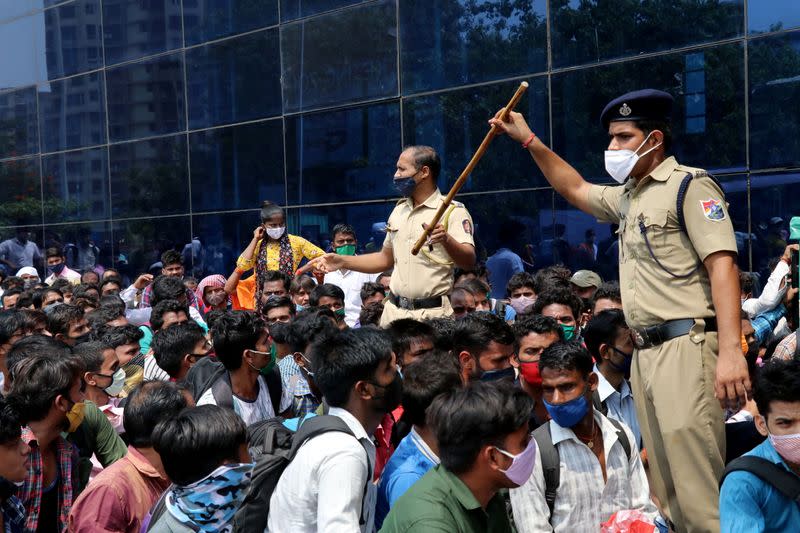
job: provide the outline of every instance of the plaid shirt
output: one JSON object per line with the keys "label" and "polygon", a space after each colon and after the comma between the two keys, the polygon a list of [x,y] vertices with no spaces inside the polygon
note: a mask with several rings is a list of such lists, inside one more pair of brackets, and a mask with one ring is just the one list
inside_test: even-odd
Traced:
{"label": "plaid shirt", "polygon": [[786,312],[786,308],[782,305],[778,305],[777,307],[769,311],[763,313],[751,319],[751,324],[755,331],[755,335],[760,346],[763,345],[771,339],[774,328]]}
{"label": "plaid shirt", "polygon": [[20,501],[16,496],[9,496],[0,506],[0,513],[2,516],[4,525],[3,529],[3,533],[23,533],[25,524],[25,511],[24,507]]}
{"label": "plaid shirt", "polygon": [[[35,436],[28,427],[23,427],[22,432],[22,438],[31,448],[29,459],[28,475],[18,494],[27,514],[26,531],[36,531],[38,524],[42,495],[44,475],[43,457]],[[77,450],[60,435],[54,443],[56,450],[56,457],[60,478],[58,499],[59,519],[59,531],[66,531],[68,516],[72,506],[75,485],[77,478],[77,469],[73,469],[73,464],[77,465]]]}
{"label": "plaid shirt", "polygon": [[[143,290],[140,303],[140,308],[147,308],[151,307],[152,293],[152,283]],[[187,300],[187,306],[193,307],[199,311],[200,307],[195,292],[187,288],[186,290]]]}
{"label": "plaid shirt", "polygon": [[302,418],[308,414],[314,413],[320,405],[321,401],[317,399],[311,391],[308,382],[299,367],[295,362],[292,356],[288,355],[281,360],[278,366],[280,371],[283,388],[291,394],[293,399],[293,408],[294,416]]}

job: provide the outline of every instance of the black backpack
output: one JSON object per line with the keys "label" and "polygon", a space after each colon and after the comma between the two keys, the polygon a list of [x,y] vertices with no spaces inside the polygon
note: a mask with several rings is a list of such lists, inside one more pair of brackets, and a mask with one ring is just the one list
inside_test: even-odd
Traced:
{"label": "black backpack", "polygon": [[[283,419],[278,417],[251,425],[248,429],[248,441],[253,458],[256,462],[247,496],[234,517],[233,531],[240,533],[262,532],[266,529],[270,507],[270,500],[282,474],[304,443],[313,438],[324,433],[336,431],[355,436],[345,422],[340,417],[329,415],[320,415],[303,419],[296,433],[283,425]],[[367,476],[362,499],[366,496],[372,478],[371,471]],[[361,524],[365,522],[362,505]],[[370,465],[369,454],[366,459]]]}
{"label": "black backpack", "polygon": [[720,480],[720,488],[728,474],[735,471],[745,471],[751,473],[772,486],[789,499],[800,504],[800,477],[788,471],[781,466],[759,457],[751,456],[743,456],[735,459],[727,465]]}
{"label": "black backpack", "polygon": [[[532,434],[539,448],[545,484],[545,499],[552,517],[557,492],[560,482],[560,457],[557,449],[552,441],[552,436],[550,430],[550,423],[548,422],[536,429]],[[630,442],[626,433],[623,428],[622,424],[616,420],[611,418],[607,418],[614,426],[616,430],[618,439],[626,454],[628,460],[630,460],[632,451]]]}
{"label": "black backpack", "polygon": [[[233,409],[233,395],[229,375],[222,363],[205,356],[190,368],[185,380],[196,402],[210,388],[217,405],[224,408]],[[279,369],[276,364],[268,374],[263,375],[267,384],[269,396],[276,416],[280,414],[280,406],[282,394],[282,382]]]}

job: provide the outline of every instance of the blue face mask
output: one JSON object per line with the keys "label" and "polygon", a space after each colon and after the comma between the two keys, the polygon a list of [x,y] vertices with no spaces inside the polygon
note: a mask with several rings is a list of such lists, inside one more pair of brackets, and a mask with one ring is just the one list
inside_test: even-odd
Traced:
{"label": "blue face mask", "polygon": [[414,190],[416,186],[413,176],[411,177],[398,178],[394,179],[394,186],[398,193],[405,197],[410,197]]}
{"label": "blue face mask", "polygon": [[483,381],[496,381],[504,379],[514,379],[516,375],[514,367],[510,367],[505,369],[499,370],[494,370],[486,371],[481,375],[480,380]]}
{"label": "blue face mask", "polygon": [[610,359],[608,359],[608,363],[616,370],[621,373],[627,378],[631,377],[630,376],[631,368],[632,364],[633,354],[629,354],[620,350],[615,347],[611,346],[610,348],[619,355],[623,357],[623,361],[619,366]]}
{"label": "blue face mask", "polygon": [[551,418],[560,426],[566,428],[571,428],[581,421],[588,411],[589,405],[585,395],[581,394],[579,397],[561,404],[554,404],[544,401],[545,406]]}

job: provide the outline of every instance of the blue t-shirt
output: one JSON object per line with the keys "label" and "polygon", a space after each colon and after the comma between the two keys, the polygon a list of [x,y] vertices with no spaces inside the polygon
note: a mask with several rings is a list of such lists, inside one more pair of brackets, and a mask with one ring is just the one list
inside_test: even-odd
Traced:
{"label": "blue t-shirt", "polygon": [[[720,524],[722,533],[749,533],[797,531],[800,526],[800,505],[788,499],[772,485],[746,471],[734,471],[727,476],[721,488],[720,499]],[[769,441],[765,441],[744,455],[764,458],[789,470],[786,464]]]}
{"label": "blue t-shirt", "polygon": [[417,432],[413,430],[400,443],[384,468],[378,486],[378,490],[375,519],[376,529],[380,529],[392,506],[407,490],[430,470],[439,464],[439,459],[424,442]]}

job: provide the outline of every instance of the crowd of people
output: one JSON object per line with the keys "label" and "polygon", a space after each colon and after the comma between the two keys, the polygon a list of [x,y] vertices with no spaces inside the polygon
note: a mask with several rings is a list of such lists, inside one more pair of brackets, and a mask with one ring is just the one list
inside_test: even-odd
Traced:
{"label": "crowd of people", "polygon": [[[0,531],[5,532],[405,532],[577,532],[616,531],[792,531],[800,527],[800,509],[790,496],[800,482],[800,359],[796,341],[797,317],[788,312],[798,295],[787,274],[797,245],[786,245],[763,288],[751,273],[739,273],[738,357],[747,370],[744,397],[718,395],[726,410],[704,408],[715,370],[705,366],[705,340],[717,337],[713,316],[701,315],[683,331],[677,319],[667,329],[639,328],[641,301],[629,298],[631,287],[602,279],[602,273],[553,265],[528,273],[512,250],[500,249],[485,266],[475,262],[471,217],[463,204],[456,203],[434,227],[429,218],[443,200],[436,186],[439,159],[430,147],[411,147],[401,152],[394,180],[404,197],[389,217],[383,249],[359,256],[356,231],[344,221],[333,228],[331,252],[287,231],[283,209],[264,201],[260,223],[229,274],[217,273],[195,283],[186,277],[183,253],[164,251],[160,275],[141,274],[128,285],[113,269],[72,271],[61,248],[46,249],[47,277],[28,266],[2,281],[0,320]],[[722,473],[714,461],[715,444],[690,435],[680,412],[690,403],[723,429]],[[647,352],[685,338],[697,345],[677,378],[666,374],[676,363],[651,364]],[[503,128],[546,167],[537,137],[518,128],[522,117],[515,114]],[[420,255],[408,252],[423,230],[429,231]],[[685,478],[713,482],[686,493]],[[675,419],[663,410],[675,405]]]}

